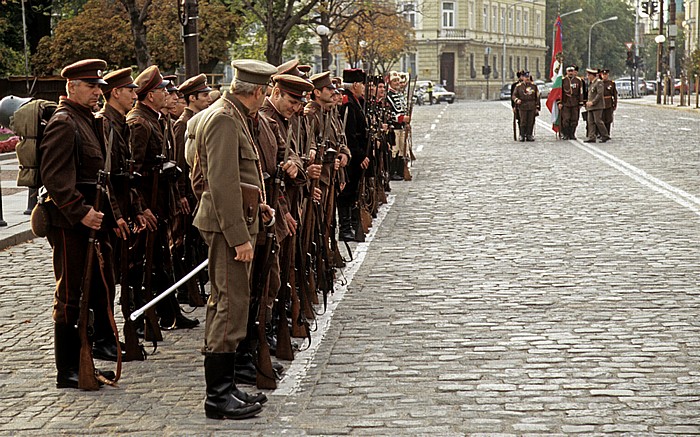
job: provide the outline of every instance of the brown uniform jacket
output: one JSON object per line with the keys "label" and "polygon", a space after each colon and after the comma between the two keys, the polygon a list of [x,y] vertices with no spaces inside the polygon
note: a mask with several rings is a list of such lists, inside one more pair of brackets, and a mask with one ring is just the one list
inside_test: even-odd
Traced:
{"label": "brown uniform jacket", "polygon": [[263,187],[258,166],[258,157],[254,145],[249,138],[246,129],[252,136],[252,125],[249,110],[231,93],[226,91],[223,96],[212,105],[211,109],[215,112],[202,127],[202,137],[197,150],[198,157],[203,179],[203,190],[193,223],[199,230],[222,233],[230,247],[236,247],[250,240],[258,233],[259,223],[258,217],[251,223],[246,222],[240,185],[241,182]]}
{"label": "brown uniform jacket", "polygon": [[126,119],[130,129],[130,146],[134,162],[134,171],[142,176],[138,190],[143,207],[152,209],[156,214],[160,214],[164,207],[168,195],[164,185],[159,182],[158,199],[158,205],[151,205],[152,191],[153,169],[157,162],[156,157],[163,154],[164,135],[159,120],[160,114],[141,102],[137,102],[135,106],[127,115]]}
{"label": "brown uniform jacket", "polygon": [[[96,119],[90,109],[82,106],[62,96],[56,111],[47,124],[40,147],[41,159],[40,174],[51,201],[49,209],[53,226],[68,228],[80,225],[80,221],[89,211],[95,201],[97,176],[98,172],[105,169],[104,157],[106,152],[102,130],[102,119]],[[106,214],[101,229],[106,230],[114,226],[114,220],[109,203],[105,202],[102,211]]]}
{"label": "brown uniform jacket", "polygon": [[516,86],[512,98],[514,102],[518,99],[521,101],[518,105],[517,101],[515,106],[522,110],[540,110],[540,98],[537,86],[531,82],[522,82]]}
{"label": "brown uniform jacket", "polygon": [[561,102],[564,107],[577,107],[583,104],[584,100],[583,91],[583,81],[577,77],[570,78],[565,76],[562,80],[562,93]]}
{"label": "brown uniform jacket", "polygon": [[588,91],[588,95],[587,102],[592,102],[592,106],[588,107],[588,111],[600,110],[604,109],[604,85],[602,80],[597,77],[594,81],[589,84]]}
{"label": "brown uniform jacket", "polygon": [[181,115],[173,125],[175,152],[175,161],[182,171],[182,173],[178,179],[177,184],[180,195],[190,197],[192,194],[192,189],[189,180],[189,166],[185,158],[185,146],[187,131],[187,122],[196,114],[188,107],[186,107]]}
{"label": "brown uniform jacket", "polygon": [[604,88],[604,109],[608,109],[611,108],[615,110],[617,106],[618,96],[617,90],[614,81],[610,80],[605,80],[601,82],[603,82]]}

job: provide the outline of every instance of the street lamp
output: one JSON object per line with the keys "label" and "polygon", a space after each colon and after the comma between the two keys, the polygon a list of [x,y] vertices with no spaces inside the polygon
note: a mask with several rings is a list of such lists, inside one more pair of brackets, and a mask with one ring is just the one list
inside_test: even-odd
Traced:
{"label": "street lamp", "polygon": [[[556,28],[556,20],[553,26],[552,39],[552,58],[553,58],[555,54],[554,52],[555,48]],[[560,19],[568,15],[569,15],[582,12],[583,8],[578,8],[578,9],[561,14],[557,17]],[[552,76],[552,72],[550,72],[550,76]]]}
{"label": "street lamp", "polygon": [[503,33],[502,66],[502,72],[501,76],[502,80],[502,86],[505,85],[505,74],[506,52],[506,45],[507,29],[508,25],[507,20],[509,10],[519,4],[523,3],[527,3],[536,4],[536,0],[520,0],[508,6],[505,10],[505,14],[503,17]]}
{"label": "street lamp", "polygon": [[326,25],[321,24],[316,27],[315,31],[319,35],[320,39],[321,51],[321,70],[322,72],[326,71],[330,63],[329,54],[330,53],[329,46],[329,38],[330,30]]}
{"label": "street lamp", "polygon": [[661,33],[656,36],[654,40],[657,45],[657,70],[656,74],[657,90],[657,104],[661,104],[661,89],[662,85],[661,72],[661,62],[663,49],[663,45],[667,38]]}
{"label": "street lamp", "polygon": [[613,16],[593,23],[590,27],[589,31],[588,44],[588,57],[587,68],[591,68],[591,41],[592,31],[593,27],[599,24],[610,21],[614,21],[618,19],[618,17],[617,16]]}

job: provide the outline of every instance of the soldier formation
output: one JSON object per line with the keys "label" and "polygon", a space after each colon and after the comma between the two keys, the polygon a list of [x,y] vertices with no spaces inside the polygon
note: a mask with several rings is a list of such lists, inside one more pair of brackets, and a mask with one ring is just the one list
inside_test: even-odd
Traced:
{"label": "soldier formation", "polygon": [[[206,306],[204,345],[207,417],[240,419],[257,415],[268,398],[262,393],[249,394],[237,388],[236,383],[256,384],[259,388],[274,389],[284,369],[270,357],[292,360],[299,346],[310,340],[312,323],[333,290],[336,272],[346,264],[338,242],[363,241],[380,204],[385,202],[390,180],[410,180],[410,98],[405,94],[410,85],[407,75],[392,71],[386,76],[372,76],[360,69],[345,70],[341,79],[326,72],[309,76],[310,67],[291,61],[276,67],[257,60],[234,60],[235,79],[216,101],[203,73],[175,87],[176,76],[163,76],[156,65],[146,69],[133,80],[130,67],[103,75],[106,62],[89,58],[63,68],[67,94],[48,123],[41,144],[42,201],[51,219],[47,237],[52,248],[56,285],[53,316],[57,387],[95,390],[119,380],[122,361],[145,360],[148,342],[156,349],[164,330],[194,328],[200,321],[184,316],[180,305]],[[113,318],[116,283],[120,282],[120,305],[125,320],[121,337]],[[93,358],[117,362],[116,372],[94,369]],[[194,277],[170,293],[174,283],[195,269]],[[134,311],[152,300],[157,303],[137,318]],[[207,297],[204,283],[212,284]]]}

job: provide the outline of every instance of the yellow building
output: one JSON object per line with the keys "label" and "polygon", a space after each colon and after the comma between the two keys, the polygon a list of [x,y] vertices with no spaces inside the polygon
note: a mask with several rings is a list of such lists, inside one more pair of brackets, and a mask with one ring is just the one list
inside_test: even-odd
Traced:
{"label": "yellow building", "polygon": [[[399,0],[399,7],[414,26],[416,37],[416,53],[408,56],[404,63],[404,68],[418,74],[420,80],[431,80],[445,84],[446,88],[455,92],[460,98],[477,99],[484,97],[492,99],[497,98],[502,85],[514,81],[516,70],[528,69],[535,79],[545,80],[547,51],[544,33],[553,26],[546,23],[546,0]],[[488,82],[488,90],[483,68],[487,64],[491,69]],[[504,37],[505,41],[505,64],[504,59]]]}

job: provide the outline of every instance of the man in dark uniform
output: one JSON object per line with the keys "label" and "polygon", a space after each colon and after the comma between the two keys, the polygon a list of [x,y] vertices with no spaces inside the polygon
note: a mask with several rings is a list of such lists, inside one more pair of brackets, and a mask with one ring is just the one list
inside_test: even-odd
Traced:
{"label": "man in dark uniform", "polygon": [[[102,93],[100,86],[107,83],[101,77],[107,63],[97,59],[89,59],[72,64],[62,69],[61,76],[67,79],[67,97],[62,97],[58,107],[46,127],[40,150],[42,158],[40,168],[41,177],[48,194],[47,207],[52,220],[47,236],[53,251],[53,264],[56,283],[53,314],[54,326],[54,346],[58,388],[78,388],[78,377],[81,343],[77,327],[79,317],[82,281],[86,263],[86,251],[90,230],[96,230],[104,263],[104,284],[98,261],[94,264],[89,305],[94,314],[95,335],[106,338],[112,331],[109,321],[109,297],[114,298],[114,278],[112,272],[112,251],[107,235],[116,225],[108,200],[103,203],[102,211],[96,211],[93,206],[96,198],[96,185],[98,172],[105,169],[106,152],[101,122],[94,117],[92,111]],[[113,380],[114,374],[104,372],[104,376]]]}
{"label": "man in dark uniform", "polygon": [[[360,221],[360,212],[356,205],[361,174],[363,169],[367,169],[370,164],[370,159],[367,153],[368,134],[365,116],[362,107],[362,102],[365,91],[365,85],[366,73],[360,69],[345,69],[343,73],[343,81],[345,88],[344,104],[341,108],[341,117],[345,118],[345,113],[347,113],[345,132],[349,149],[352,156],[350,162],[346,167],[348,179],[345,187],[338,197],[339,233],[341,240],[347,241],[352,234],[348,229],[354,229],[353,222]],[[396,121],[405,121],[405,118],[397,118]]]}
{"label": "man in dark uniform", "polygon": [[518,112],[518,117],[520,121],[520,134],[519,139],[521,142],[526,141],[534,141],[533,132],[536,117],[540,110],[540,98],[538,88],[533,82],[529,80],[529,72],[523,71],[522,73],[523,81],[515,87],[512,98]]}
{"label": "man in dark uniform", "polygon": [[[122,244],[128,245],[131,232],[129,223],[133,224],[137,232],[146,228],[147,224],[142,212],[136,189],[130,183],[129,172],[131,153],[129,146],[129,129],[124,115],[132,108],[136,95],[135,90],[138,86],[134,84],[131,76],[132,68],[125,68],[108,73],[104,78],[108,85],[102,85],[105,103],[98,116],[103,120],[104,137],[111,152],[109,161],[109,189],[110,201],[116,222],[115,232],[111,236],[112,246],[116,249],[114,267],[115,272],[119,272]],[[92,354],[96,358],[113,361],[117,360],[116,342],[112,336],[108,334],[108,338],[96,339]]]}
{"label": "man in dark uniform", "polygon": [[[407,96],[402,91],[402,75],[394,70],[389,73],[389,88],[386,94],[386,98],[390,111],[390,118],[391,130],[389,134],[389,141],[392,151],[392,158],[390,166],[390,178],[397,181],[404,180],[404,161],[409,158],[407,156],[405,130],[410,128],[410,115],[407,114],[408,108]],[[353,156],[356,154],[352,150]]]}
{"label": "man in dark uniform", "polygon": [[609,136],[614,117],[614,111],[616,110],[618,101],[618,94],[615,82],[609,79],[609,69],[601,69],[601,80],[603,81],[604,89],[604,107],[602,115],[602,119],[606,127]]}
{"label": "man in dark uniform", "polygon": [[566,69],[566,76],[562,80],[562,93],[561,100],[557,103],[561,113],[561,132],[563,140],[577,140],[575,135],[578,123],[580,107],[583,105],[583,81],[577,77],[578,67],[573,64]]}
{"label": "man in dark uniform", "polygon": [[[207,417],[218,419],[241,419],[257,415],[261,410],[261,404],[268,399],[263,395],[250,395],[238,389],[235,384],[235,353],[238,345],[246,336],[250,296],[250,277],[255,243],[260,227],[260,215],[265,222],[274,218],[274,211],[265,205],[266,199],[261,168],[253,134],[253,118],[264,101],[270,77],[277,71],[274,66],[260,61],[242,60],[231,63],[237,72],[230,89],[214,105],[204,112],[194,133],[197,146],[194,162],[201,166],[204,187],[193,223],[200,231],[209,248],[209,264],[211,292],[207,305],[206,328],[203,352],[206,386],[205,410]],[[257,187],[259,196],[251,201],[259,204],[260,212],[248,208],[242,184]]]}
{"label": "man in dark uniform", "polygon": [[515,120],[516,120],[519,132],[520,130],[520,121],[517,108],[513,97],[515,90],[516,86],[522,83],[526,78],[523,74],[523,70],[519,70],[516,74],[517,80],[511,84],[510,90],[511,100],[511,105]]}
{"label": "man in dark uniform", "polygon": [[[136,78],[138,101],[135,106],[127,115],[127,122],[130,127],[130,145],[134,162],[134,170],[143,176],[139,188],[139,199],[144,207],[144,215],[150,222],[149,215],[157,219],[157,230],[148,232],[157,232],[152,260],[144,260],[144,263],[152,263],[154,272],[153,289],[163,291],[173,284],[172,263],[167,234],[173,206],[172,183],[171,176],[161,174],[162,163],[158,157],[172,151],[167,150],[162,121],[162,110],[166,103],[168,82],[163,80],[157,66],[150,66]],[[191,320],[184,316],[174,295],[170,294],[158,304],[157,309],[161,326],[166,329],[192,328],[200,324],[197,319]],[[141,290],[139,269],[134,269],[134,290]],[[159,176],[157,193],[153,202],[153,184],[155,175]],[[145,254],[145,243],[140,245],[141,254]]]}
{"label": "man in dark uniform", "polygon": [[587,139],[583,142],[595,143],[597,136],[600,136],[602,142],[607,142],[609,138],[605,124],[602,119],[602,114],[604,107],[604,84],[600,78],[598,69],[586,69],[589,82],[588,89],[588,95],[586,104],[587,112]]}

